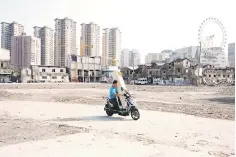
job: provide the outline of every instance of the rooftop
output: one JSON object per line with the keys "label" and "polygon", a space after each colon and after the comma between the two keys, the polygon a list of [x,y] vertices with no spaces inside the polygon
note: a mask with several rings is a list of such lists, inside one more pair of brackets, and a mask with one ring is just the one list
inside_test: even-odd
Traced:
{"label": "rooftop", "polygon": [[56,18],[55,21],[60,20],[72,20],[75,24],[76,22],[74,20],[67,17],[66,17],[63,19]]}
{"label": "rooftop", "polygon": [[45,29],[46,28],[52,30],[54,29],[49,28],[51,27],[45,26],[41,27],[37,26],[32,27],[34,28]]}

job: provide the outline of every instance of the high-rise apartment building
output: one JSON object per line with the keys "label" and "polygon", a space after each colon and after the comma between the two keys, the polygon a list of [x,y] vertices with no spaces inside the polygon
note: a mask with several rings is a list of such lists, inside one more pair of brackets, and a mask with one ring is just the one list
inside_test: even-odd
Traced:
{"label": "high-rise apartment building", "polygon": [[141,56],[139,52],[135,49],[130,50],[128,49],[123,49],[121,53],[121,67],[134,67],[132,66],[137,67],[139,64],[140,66],[141,60]]}
{"label": "high-rise apartment building", "polygon": [[212,65],[217,68],[224,68],[228,66],[229,66],[229,64],[226,51],[225,52],[225,48],[219,47],[212,47],[205,49],[201,49],[200,58],[199,56],[200,60],[200,64],[205,65],[210,64],[208,65]]}
{"label": "high-rise apartment building", "polygon": [[22,34],[24,31],[24,26],[15,22],[10,23],[2,22],[1,25],[1,48],[2,48],[6,49],[11,50],[11,37],[13,36],[17,36],[22,35]]}
{"label": "high-rise apartment building", "polygon": [[55,43],[54,45],[55,49],[54,58],[56,67],[57,66],[67,66],[67,61],[68,57],[72,54],[76,54],[77,53],[76,46],[76,22],[71,19],[67,18],[63,18],[65,19],[55,19],[55,37],[54,35],[55,41],[54,39]]}
{"label": "high-rise apartment building", "polygon": [[174,50],[170,56],[170,61],[173,61],[179,58],[183,59],[184,58],[189,58],[187,59],[191,60],[192,63],[197,63],[199,62],[200,48],[199,46],[188,46],[190,47],[185,47],[177,49],[175,51]]}
{"label": "high-rise apartment building", "polygon": [[141,61],[141,56],[139,52],[135,49],[133,49],[129,51],[129,66],[131,66],[138,67],[136,66],[140,65]]}
{"label": "high-rise apartment building", "polygon": [[159,54],[157,53],[148,53],[145,57],[145,64],[149,64],[154,61],[159,60]]}
{"label": "high-rise apartment building", "polygon": [[107,28],[102,30],[105,32],[103,32],[102,41],[102,66],[109,66],[108,61],[109,46],[110,42],[109,37],[109,29]]}
{"label": "high-rise apartment building", "polygon": [[41,41],[39,38],[23,35],[19,36],[13,36],[11,42],[12,43],[11,48],[11,63],[14,67],[19,68],[23,68],[28,67],[31,65],[41,65]]}
{"label": "high-rise apartment building", "polygon": [[121,52],[121,67],[129,67],[130,65],[130,61],[129,57],[130,57],[129,49],[123,49]]}
{"label": "high-rise apartment building", "polygon": [[53,31],[52,29],[45,26],[46,27],[39,27],[35,26],[34,29],[34,36],[41,39],[41,65],[46,66],[53,66],[54,64],[54,36]]}
{"label": "high-rise apartment building", "polygon": [[121,66],[121,33],[119,29],[120,28],[110,28],[112,29],[105,28],[103,34],[103,46],[102,50],[103,50],[102,54],[103,62],[102,60],[103,66]]}
{"label": "high-rise apartment building", "polygon": [[235,43],[231,43],[229,44],[228,45],[228,58],[229,66],[231,67],[235,67]]}
{"label": "high-rise apartment building", "polygon": [[93,57],[100,56],[100,26],[97,25],[97,24],[90,22],[92,23],[86,24],[82,23],[81,25],[81,29],[80,46],[80,55],[82,56],[86,56]]}

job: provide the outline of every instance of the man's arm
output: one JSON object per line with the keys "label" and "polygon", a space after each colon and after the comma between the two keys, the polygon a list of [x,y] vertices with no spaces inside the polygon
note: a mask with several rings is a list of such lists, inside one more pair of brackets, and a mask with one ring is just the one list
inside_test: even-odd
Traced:
{"label": "man's arm", "polygon": [[115,96],[118,97],[122,95],[118,94],[118,91],[116,87],[115,91],[115,93],[116,91]]}

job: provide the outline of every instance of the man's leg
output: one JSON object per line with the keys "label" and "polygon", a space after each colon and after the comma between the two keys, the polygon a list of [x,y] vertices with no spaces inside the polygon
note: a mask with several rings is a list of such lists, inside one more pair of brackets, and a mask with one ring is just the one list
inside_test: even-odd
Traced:
{"label": "man's leg", "polygon": [[120,97],[117,97],[118,105],[122,107],[123,109]]}
{"label": "man's leg", "polygon": [[112,98],[114,99],[111,99],[111,103],[113,104],[115,109],[119,110],[119,108],[118,103],[116,98]]}

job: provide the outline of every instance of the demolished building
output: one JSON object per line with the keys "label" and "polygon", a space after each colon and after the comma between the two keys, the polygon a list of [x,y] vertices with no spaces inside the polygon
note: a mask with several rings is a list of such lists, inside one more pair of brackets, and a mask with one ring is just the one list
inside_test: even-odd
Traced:
{"label": "demolished building", "polygon": [[[132,76],[132,70],[128,68],[124,68],[120,71],[123,73],[123,77],[127,80],[131,80],[133,76],[134,78],[133,79],[143,78],[147,78],[149,83],[152,84],[158,80],[161,82],[166,85],[198,85],[203,84],[207,85],[214,84],[223,84],[225,83],[230,84],[234,84],[235,77],[235,73],[234,68],[215,68],[214,66],[208,65],[203,66],[199,64],[192,65],[191,61],[187,58],[182,58],[184,59],[177,59],[169,63],[165,63],[164,65],[159,65],[155,63],[153,63],[149,65],[140,65],[136,70],[135,68],[134,73]],[[154,83],[157,84],[159,83]]]}
{"label": "demolished building", "polygon": [[235,68],[230,67],[222,68],[215,68],[214,66],[210,65],[205,65],[203,68],[203,83],[206,85],[218,85],[222,84],[227,85],[234,85],[235,81]]}

